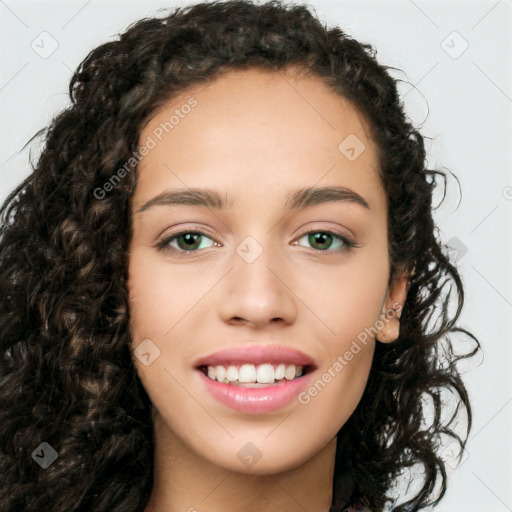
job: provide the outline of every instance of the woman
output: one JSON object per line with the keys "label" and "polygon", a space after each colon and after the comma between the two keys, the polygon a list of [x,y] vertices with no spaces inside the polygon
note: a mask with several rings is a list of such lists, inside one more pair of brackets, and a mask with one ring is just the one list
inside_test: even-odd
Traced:
{"label": "woman", "polygon": [[[471,425],[471,408],[448,337],[460,328],[455,327],[464,300],[461,279],[436,237],[430,201],[438,172],[426,169],[423,138],[406,119],[392,77],[376,61],[371,48],[346,36],[339,28],[324,28],[305,6],[237,1],[199,4],[172,12],[167,18],[140,20],[120,37],[93,50],[76,71],[69,88],[73,105],[56,118],[47,132],[45,148],[31,176],[12,193],[3,206],[0,248],[1,339],[0,395],[2,498],[5,510],[94,511],[266,511],[419,510],[443,498],[447,478],[439,444],[441,434],[454,437],[463,449],[467,434],[461,438],[443,412],[443,392],[453,390]],[[424,469],[413,496],[394,496],[393,481],[417,463]]]}

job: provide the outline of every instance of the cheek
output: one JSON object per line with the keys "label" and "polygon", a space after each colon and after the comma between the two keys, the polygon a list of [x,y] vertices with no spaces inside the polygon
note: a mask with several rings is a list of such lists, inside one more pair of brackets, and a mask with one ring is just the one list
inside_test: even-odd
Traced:
{"label": "cheek", "polygon": [[170,274],[169,265],[155,260],[151,252],[140,247],[133,250],[130,255],[128,286],[130,297],[130,328],[132,343],[132,360],[143,385],[157,410],[165,410],[171,402],[178,410],[191,407],[190,401],[183,401],[186,397],[174,376],[177,370],[182,372],[182,362],[173,357],[179,345],[183,354],[183,345],[172,343],[180,332],[180,321],[186,314],[190,301],[186,299],[192,292],[184,280],[179,278],[179,270]]}
{"label": "cheek", "polygon": [[363,394],[367,381],[371,365],[374,345],[371,341],[365,345],[349,347],[344,350],[338,350],[327,366],[322,367],[309,387],[299,394],[298,401],[305,408],[306,414],[301,424],[304,428],[308,428],[313,433],[320,433],[328,429],[327,435],[332,438],[346,422],[355,410]]}
{"label": "cheek", "polygon": [[304,425],[315,431],[315,418],[321,418],[323,426],[330,429],[329,435],[334,436],[349,418],[357,406],[364,392],[372,363],[375,344],[373,327],[379,316],[382,297],[382,288],[377,291],[373,286],[366,287],[360,286],[354,290],[350,290],[350,280],[332,284],[329,289],[330,301],[325,294],[323,303],[318,305],[318,310],[323,312],[323,320],[333,331],[324,335],[318,338],[322,346],[322,361],[312,384],[298,397],[300,403],[308,409]]}
{"label": "cheek", "polygon": [[141,248],[133,251],[130,256],[128,287],[131,296],[130,303],[132,336],[135,344],[145,337],[154,336],[161,340],[185,314],[192,304],[197,303],[198,297],[208,283],[202,284],[196,282],[193,269],[187,270],[177,263],[174,268],[161,259],[154,258],[150,251]]}
{"label": "cheek", "polygon": [[[155,257],[154,251],[139,246],[130,253],[128,287],[130,295],[130,326],[133,360],[137,372],[154,404],[171,402],[178,403],[183,399],[181,388],[172,377],[176,373],[188,372],[187,362],[195,355],[194,346],[185,342],[200,326],[198,322],[191,321],[207,295],[208,290],[212,287],[212,276],[198,279],[196,269],[178,264],[171,265],[160,257]],[[146,360],[139,355],[150,353]],[[204,313],[201,320],[209,322]]]}
{"label": "cheek", "polygon": [[366,258],[360,257],[344,262],[338,266],[326,267],[313,275],[307,272],[302,273],[300,277],[300,287],[304,301],[323,323],[323,330],[330,334],[332,349],[343,348],[345,344],[375,324],[379,317],[386,292],[389,273],[387,259],[384,254],[382,258]]}
{"label": "cheek", "polygon": [[[323,335],[318,337],[321,341],[323,355],[322,366],[316,381],[303,397],[303,401],[311,406],[313,414],[323,414],[330,409],[332,424],[340,426],[346,421],[357,405],[364,391],[371,366],[375,344],[374,340],[376,329],[387,288],[388,275],[388,262],[384,251],[380,257],[361,257],[333,269],[332,267],[325,271],[324,279],[320,281],[317,274],[314,279],[303,273],[301,288],[304,292],[305,302],[322,322],[316,322],[319,330]],[[321,294],[318,288],[318,282],[324,282]]]}

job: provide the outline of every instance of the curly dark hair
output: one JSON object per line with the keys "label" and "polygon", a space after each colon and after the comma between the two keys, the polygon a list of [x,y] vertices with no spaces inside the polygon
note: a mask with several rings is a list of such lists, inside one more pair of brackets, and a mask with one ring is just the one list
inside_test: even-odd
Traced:
{"label": "curly dark hair", "polygon": [[[256,5],[248,0],[212,2],[177,8],[161,18],[145,18],[131,25],[118,39],[95,48],[76,69],[69,87],[71,105],[58,115],[44,132],[45,144],[31,175],[11,193],[1,208],[0,251],[0,454],[0,511],[105,512],[142,512],[152,491],[154,443],[150,400],[134,368],[130,350],[130,314],[127,288],[128,248],[131,236],[131,199],[137,183],[137,171],[128,174],[101,199],[94,195],[137,150],[140,132],[153,113],[176,94],[197,83],[211,81],[231,70],[257,68],[276,72],[291,67],[323,79],[335,93],[347,98],[368,122],[378,150],[381,179],[388,198],[390,281],[400,272],[409,272],[410,280],[398,340],[389,344],[377,343],[367,386],[359,405],[338,435],[331,512],[338,512],[355,499],[365,498],[374,510],[383,510],[393,483],[405,469],[419,463],[423,469],[419,490],[403,504],[392,504],[393,511],[417,510],[439,502],[446,490],[446,468],[439,451],[442,435],[455,439],[463,450],[471,424],[471,407],[456,362],[479,351],[478,339],[456,324],[464,301],[463,286],[457,268],[450,260],[432,219],[432,197],[443,171],[426,169],[424,139],[407,119],[397,91],[396,81],[376,59],[372,45],[359,43],[338,28],[325,27],[306,5],[284,4],[278,0]],[[33,461],[33,452],[44,441],[58,451],[58,458],[45,470]],[[452,423],[459,408],[466,411],[465,435],[458,434]],[[455,333],[467,339],[472,348],[458,355],[451,340]],[[458,407],[450,417],[443,417],[446,391],[450,391]],[[425,426],[424,397],[430,397],[433,419]]]}

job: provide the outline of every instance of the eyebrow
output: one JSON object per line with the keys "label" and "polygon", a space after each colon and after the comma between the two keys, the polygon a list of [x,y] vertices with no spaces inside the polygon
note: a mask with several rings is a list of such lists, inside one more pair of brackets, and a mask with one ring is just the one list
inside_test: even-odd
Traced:
{"label": "eyebrow", "polygon": [[297,189],[290,194],[285,204],[286,208],[290,210],[292,209],[303,208],[329,202],[351,202],[362,206],[367,209],[371,209],[368,203],[362,196],[347,188],[339,186],[329,186],[317,188],[311,187]]}
{"label": "eyebrow", "polygon": [[[286,209],[291,210],[301,208],[306,208],[312,206],[330,202],[348,202],[358,204],[366,209],[370,209],[368,202],[361,196],[355,192],[347,188],[338,186],[329,186],[325,187],[307,187],[298,189],[288,193],[285,205]],[[158,205],[197,205],[215,209],[225,209],[233,205],[233,200],[229,200],[227,196],[222,197],[217,191],[205,188],[188,188],[166,191],[147,201],[138,211],[138,214]]]}

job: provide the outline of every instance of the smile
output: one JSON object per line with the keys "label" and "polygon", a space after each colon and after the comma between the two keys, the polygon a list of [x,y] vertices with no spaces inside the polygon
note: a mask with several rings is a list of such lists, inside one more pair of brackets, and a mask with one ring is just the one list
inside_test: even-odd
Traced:
{"label": "smile", "polygon": [[293,380],[303,375],[305,367],[293,364],[283,364],[273,365],[269,363],[266,363],[255,366],[254,364],[244,364],[239,366],[231,365],[227,366],[219,365],[215,366],[199,367],[210,379],[226,384],[237,385],[247,387],[263,387]]}
{"label": "smile", "polygon": [[308,385],[312,373],[317,367],[313,359],[301,352],[286,347],[271,345],[262,346],[252,345],[245,345],[241,347],[228,348],[201,359],[194,365],[207,392],[219,402],[239,412],[251,414],[261,414],[271,412],[285,407]]}

